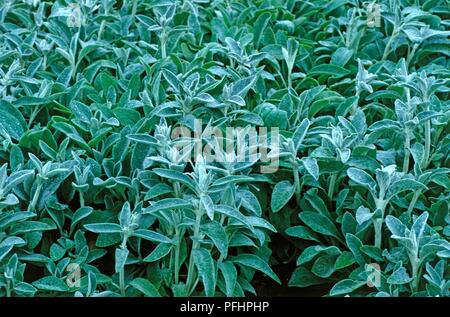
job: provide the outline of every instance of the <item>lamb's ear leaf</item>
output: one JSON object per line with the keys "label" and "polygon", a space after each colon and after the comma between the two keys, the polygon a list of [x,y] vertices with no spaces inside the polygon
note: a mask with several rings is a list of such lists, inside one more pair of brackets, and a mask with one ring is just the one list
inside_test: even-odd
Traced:
{"label": "lamb's ear leaf", "polygon": [[259,257],[253,254],[245,253],[244,255],[244,253],[237,256],[231,258],[230,260],[234,263],[246,266],[260,271],[268,276],[281,285],[281,282],[277,275],[276,275],[267,263]]}
{"label": "lamb's ear leaf", "polygon": [[138,290],[148,297],[159,297],[161,296],[157,289],[149,280],[142,278],[135,278],[130,284],[130,285]]}
{"label": "lamb's ear leaf", "polygon": [[374,179],[366,172],[360,169],[351,167],[347,170],[347,174],[351,180],[361,185],[368,187],[369,189],[374,190],[376,186],[376,183]]}
{"label": "lamb's ear leaf", "polygon": [[295,149],[298,151],[299,147],[301,146],[304,139],[307,134],[310,124],[310,120],[309,122],[308,118],[305,118],[299,125],[295,131],[292,137],[292,141],[293,139]]}
{"label": "lamb's ear leaf", "polygon": [[271,200],[271,208],[273,212],[277,212],[279,211],[286,205],[293,195],[295,190],[291,183],[288,181],[282,181],[278,183],[277,183],[274,188],[272,193]]}
{"label": "lamb's ear leaf", "polygon": [[22,113],[18,110],[10,103],[4,100],[0,100],[0,128],[4,129],[5,132],[12,138],[19,141],[27,129],[27,125],[23,117]]}
{"label": "lamb's ear leaf", "polygon": [[205,293],[206,296],[210,297],[214,296],[215,292],[216,284],[216,278],[217,274],[214,262],[209,251],[203,248],[192,250],[193,254],[193,258],[203,284]]}

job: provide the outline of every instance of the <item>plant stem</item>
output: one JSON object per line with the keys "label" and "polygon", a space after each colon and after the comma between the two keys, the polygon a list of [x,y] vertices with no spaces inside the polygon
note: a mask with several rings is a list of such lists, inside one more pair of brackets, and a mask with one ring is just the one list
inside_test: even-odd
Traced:
{"label": "plant stem", "polygon": [[47,56],[45,53],[43,56],[42,70],[43,70],[45,71],[47,67]]}
{"label": "plant stem", "polygon": [[378,248],[381,248],[382,238],[382,228],[383,218],[379,218],[374,220],[375,239],[374,245]]}
{"label": "plant stem", "polygon": [[298,205],[300,202],[300,198],[301,188],[299,174],[298,169],[298,165],[295,161],[293,164],[294,185],[296,198]]}
{"label": "plant stem", "polygon": [[80,190],[79,194],[80,204],[80,208],[81,208],[85,207],[84,192],[83,194]]}
{"label": "plant stem", "polygon": [[11,294],[10,283],[9,279],[7,279],[6,290],[6,297],[9,297],[7,298],[11,297]]}
{"label": "plant stem", "polygon": [[137,0],[133,0],[132,12],[131,16],[132,14],[132,20],[133,22],[136,14],[137,8]]}
{"label": "plant stem", "polygon": [[411,216],[412,212],[417,201],[419,197],[421,192],[420,191],[419,189],[418,191],[414,191],[414,194],[407,211],[410,216]]}
{"label": "plant stem", "polygon": [[39,198],[42,187],[42,185],[38,180],[38,184],[32,200],[29,206],[28,207],[27,211],[33,211],[35,209],[37,202],[38,198]]}
{"label": "plant stem", "polygon": [[97,40],[100,40],[104,29],[105,24],[105,20],[104,19],[101,23],[98,31]]}
{"label": "plant stem", "polygon": [[177,228],[175,228],[176,233],[177,241],[175,252],[174,274],[175,276],[175,284],[178,284],[179,282],[179,270],[180,244],[180,240],[179,229]]}
{"label": "plant stem", "polygon": [[174,193],[176,198],[180,198],[181,197],[180,192],[181,192],[180,190],[180,186],[179,182],[175,182],[173,183]]}
{"label": "plant stem", "polygon": [[165,27],[164,26],[161,35],[160,41],[161,47],[161,56],[164,60],[167,56],[166,47],[167,36],[165,31]]}
{"label": "plant stem", "polygon": [[292,69],[290,68],[288,68],[288,88],[292,88],[292,79],[291,77],[292,73]]}
{"label": "plant stem", "polygon": [[419,47],[419,44],[415,43],[417,44],[414,44],[412,49],[411,52],[408,52],[407,60],[406,61],[406,65],[409,65],[412,60],[412,59],[416,52],[418,47]]}
{"label": "plant stem", "polygon": [[331,176],[328,188],[328,196],[331,201],[334,193],[334,191],[335,183],[337,178],[337,174],[336,173]]}
{"label": "plant stem", "polygon": [[384,217],[387,201],[384,200],[384,192],[380,194],[380,198],[376,200],[376,207],[381,210],[381,217],[377,219],[373,220],[375,233],[375,239],[374,244],[377,248],[381,248],[382,242],[382,232]]}
{"label": "plant stem", "polygon": [[[424,159],[422,168],[425,169],[426,169],[429,163],[429,159],[431,146],[431,125],[430,120],[427,120],[425,123],[425,142],[424,155]],[[428,106],[427,109],[428,111]]]}
{"label": "plant stem", "polygon": [[396,38],[397,34],[397,30],[398,29],[394,28],[392,34],[389,39],[387,44],[386,45],[382,58],[382,60],[386,60],[386,59],[390,53],[392,43],[395,38]]}
{"label": "plant stem", "polygon": [[[194,266],[193,251],[197,249],[199,246],[198,238],[199,234],[201,218],[203,213],[202,214],[201,206],[196,212],[196,220],[194,228],[194,240],[192,246],[189,263],[188,268],[188,272],[186,286],[186,290],[190,290],[192,286],[194,275]],[[187,294],[188,297],[191,294]]]}
{"label": "plant stem", "polygon": [[32,111],[32,113],[30,115],[28,125],[28,129],[30,129],[33,122],[40,110],[40,108],[39,107],[35,107]]}
{"label": "plant stem", "polygon": [[[119,285],[120,291],[122,296],[125,296],[125,265],[124,265],[120,268],[119,275]],[[126,246],[128,238],[128,235],[124,233],[123,240],[122,239],[121,249],[125,249],[127,248]]]}
{"label": "plant stem", "polygon": [[417,252],[414,252],[412,256],[410,256],[410,258],[412,269],[412,275],[413,279],[411,282],[411,289],[413,293],[416,292],[417,292],[418,288],[419,280],[419,276],[418,272],[419,266],[419,261],[417,256]]}
{"label": "plant stem", "polygon": [[410,142],[410,138],[407,132],[405,136],[404,150],[405,154],[404,152],[403,170],[403,173],[408,173],[409,166],[410,152],[409,154]]}
{"label": "plant stem", "polygon": [[125,293],[125,275],[124,268],[123,266],[119,272],[119,284],[121,295],[123,296],[127,295]]}

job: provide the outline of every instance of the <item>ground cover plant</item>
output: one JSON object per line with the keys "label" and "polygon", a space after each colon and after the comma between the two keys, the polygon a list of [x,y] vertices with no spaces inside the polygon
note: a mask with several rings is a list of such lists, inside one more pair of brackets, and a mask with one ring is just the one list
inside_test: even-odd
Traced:
{"label": "ground cover plant", "polygon": [[170,0],[84,0],[80,1],[0,0],[0,296],[249,296],[253,295],[352,296],[450,296],[450,182],[449,178],[450,8],[448,0]]}

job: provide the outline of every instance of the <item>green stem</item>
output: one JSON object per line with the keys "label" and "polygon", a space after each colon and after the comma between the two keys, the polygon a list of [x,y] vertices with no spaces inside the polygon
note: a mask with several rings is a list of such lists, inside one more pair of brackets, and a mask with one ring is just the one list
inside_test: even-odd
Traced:
{"label": "green stem", "polygon": [[381,248],[382,238],[382,228],[383,218],[378,218],[380,219],[376,219],[372,222],[374,223],[375,237],[374,245],[378,248]]}
{"label": "green stem", "polygon": [[412,199],[408,208],[408,211],[407,211],[410,216],[411,216],[412,213],[415,205],[421,193],[419,189],[418,191],[415,191]]}
{"label": "green stem", "polygon": [[334,191],[335,183],[337,178],[337,174],[333,174],[330,179],[329,185],[328,188],[328,196],[331,201],[334,193]]}
{"label": "green stem", "polygon": [[424,155],[424,159],[422,168],[425,169],[426,169],[429,163],[429,159],[431,146],[431,125],[430,120],[427,120],[425,123],[425,142]]}
{"label": "green stem", "polygon": [[189,289],[189,294],[192,294],[195,290],[196,287],[199,282],[199,277],[197,277],[190,290]]}
{"label": "green stem", "polygon": [[397,30],[398,29],[394,28],[392,34],[389,39],[387,44],[386,45],[382,58],[382,60],[386,60],[386,59],[390,53],[391,49],[391,46],[394,39],[396,38],[397,34]]}
{"label": "green stem", "polygon": [[79,192],[80,205],[80,209],[81,208],[85,207],[85,203],[84,194],[85,193]]}
{"label": "green stem", "polygon": [[122,267],[119,272],[119,284],[121,295],[124,296],[126,295],[125,290],[125,276],[124,267]]}
{"label": "green stem", "polygon": [[165,27],[164,26],[161,35],[160,42],[161,40],[161,56],[164,60],[167,56],[166,47],[167,36],[165,31]]}
{"label": "green stem", "polygon": [[410,145],[410,139],[408,133],[406,133],[405,137],[404,150],[405,153],[404,154],[403,169],[403,173],[408,173],[409,167],[410,155],[409,151]]}
{"label": "green stem", "polygon": [[298,205],[300,202],[300,196],[301,190],[300,179],[298,170],[298,166],[296,162],[293,165],[293,166],[294,185],[296,198]]}
{"label": "green stem", "polygon": [[32,200],[32,201],[28,207],[28,210],[26,211],[33,211],[35,209],[37,202],[38,198],[39,198],[42,187],[42,186],[39,181],[39,183],[38,184]]}
{"label": "green stem", "polygon": [[101,40],[102,35],[105,25],[105,21],[104,19],[101,23],[98,31],[97,40]]}
{"label": "green stem", "polygon": [[[186,285],[186,289],[189,290],[191,289],[194,277],[194,260],[193,251],[197,249],[198,249],[199,245],[198,239],[199,235],[201,219],[203,212],[202,214],[201,206],[196,212],[196,220],[194,228],[194,239],[191,251],[189,263],[188,268],[188,272]],[[188,296],[191,294],[187,294]]]}
{"label": "green stem", "polygon": [[47,56],[45,53],[43,56],[42,70],[43,70],[45,71],[47,67]]}
{"label": "green stem", "polygon": [[175,252],[175,262],[174,264],[175,284],[178,284],[179,282],[179,269],[180,251],[180,237],[178,228],[175,228],[176,232],[177,242]]}
{"label": "green stem", "polygon": [[416,253],[414,253],[411,259],[412,271],[413,280],[411,282],[411,287],[413,294],[415,291],[416,293],[418,289],[419,279],[418,268],[419,270],[419,261]]}
{"label": "green stem", "polygon": [[407,62],[406,60],[406,65],[409,65],[412,60],[412,59],[416,52],[418,47],[419,47],[419,44],[415,43],[417,44],[414,44],[412,49],[411,52],[408,53]]}
{"label": "green stem", "polygon": [[290,67],[288,70],[288,88],[292,88],[292,75],[291,77],[292,73],[292,69]]}
{"label": "green stem", "polygon": [[180,192],[181,194],[180,186],[179,182],[175,182],[173,183],[174,193],[176,198],[180,198],[181,196]]}
{"label": "green stem", "polygon": [[35,107],[32,111],[32,113],[30,115],[28,125],[28,129],[30,129],[33,122],[40,110],[40,108],[39,107]]}
{"label": "green stem", "polygon": [[10,282],[8,278],[6,288],[6,297],[9,297],[7,298],[11,297],[11,295]]}
{"label": "green stem", "polygon": [[137,0],[133,0],[132,13],[132,20],[133,22],[136,14],[137,8]]}
{"label": "green stem", "polygon": [[[119,273],[119,286],[122,297],[126,295],[125,290],[126,290],[125,283],[125,265],[123,265],[120,270]],[[126,248],[128,237],[127,233],[126,235],[125,233],[124,235],[121,246],[122,249],[126,249],[127,247]]]}
{"label": "green stem", "polygon": [[380,198],[376,200],[376,207],[381,210],[381,217],[377,219],[373,220],[375,233],[375,239],[374,244],[376,247],[381,249],[382,241],[382,233],[384,217],[387,201],[384,200],[384,192],[380,194]]}

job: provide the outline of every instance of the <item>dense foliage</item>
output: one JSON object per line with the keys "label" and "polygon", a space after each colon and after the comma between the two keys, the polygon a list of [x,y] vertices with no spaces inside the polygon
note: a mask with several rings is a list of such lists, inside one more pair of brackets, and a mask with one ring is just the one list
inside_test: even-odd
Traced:
{"label": "dense foliage", "polygon": [[[372,3],[356,0],[98,0],[67,1],[63,0],[0,0],[0,296],[244,296],[259,293],[259,284],[269,285],[269,295],[278,295],[278,290],[336,296],[450,296],[450,182],[449,178],[450,8],[447,0],[383,0]],[[193,130],[199,121],[203,132],[208,127],[224,132],[228,127],[241,127],[237,135],[256,127],[279,128],[279,141],[264,148],[278,165],[271,170],[261,156],[241,162],[237,152],[252,150],[246,141],[229,154],[218,145],[222,139],[217,134],[172,138],[175,128],[183,126]],[[221,160],[211,162],[191,151],[181,153],[180,145],[191,150],[194,143],[210,147]]]}

